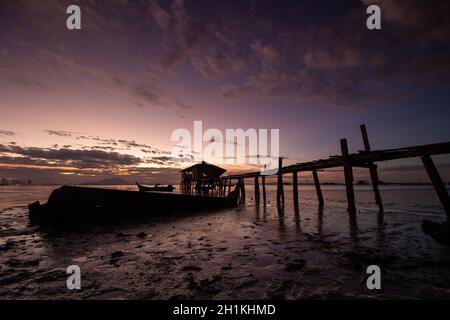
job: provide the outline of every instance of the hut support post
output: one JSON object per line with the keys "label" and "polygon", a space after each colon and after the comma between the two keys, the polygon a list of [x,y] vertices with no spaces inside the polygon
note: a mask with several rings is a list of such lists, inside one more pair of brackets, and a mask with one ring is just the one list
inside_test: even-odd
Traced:
{"label": "hut support post", "polygon": [[262,179],[262,186],[263,198],[263,202],[266,203],[266,188],[265,177],[263,174]]}
{"label": "hut support post", "polygon": [[[377,167],[374,163],[369,163],[369,170],[371,178],[371,181],[375,197],[376,204],[378,205],[380,214],[381,212],[382,214],[384,210],[381,197],[381,194],[379,190],[379,180],[377,171]],[[371,150],[366,127],[364,124],[360,126],[362,136],[365,149],[366,152],[370,152]]]}
{"label": "hut support post", "polygon": [[344,162],[344,171],[346,187],[347,200],[348,204],[348,211],[351,217],[355,215],[356,213],[355,198],[353,184],[353,172],[351,164],[349,160],[349,157],[347,141],[346,139],[341,139],[340,144],[341,142],[341,147],[342,155]]}
{"label": "hut support post", "polygon": [[254,185],[255,191],[255,200],[258,201],[260,200],[260,196],[259,181],[259,177],[255,177]]}
{"label": "hut support post", "polygon": [[282,169],[282,157],[279,157],[278,174],[277,193],[277,203],[280,204],[280,203],[284,204],[284,190],[283,186]]}
{"label": "hut support post", "polygon": [[450,217],[450,199],[446,188],[432,159],[429,155],[426,155],[421,157],[424,166],[436,191],[444,209],[447,215],[447,221]]}
{"label": "hut support post", "polygon": [[294,171],[293,174],[293,194],[294,206],[298,207],[298,178],[297,171]]}
{"label": "hut support post", "polygon": [[317,171],[313,169],[312,173],[316,190],[318,201],[320,207],[323,207],[324,203],[323,195],[321,189],[320,183]]}

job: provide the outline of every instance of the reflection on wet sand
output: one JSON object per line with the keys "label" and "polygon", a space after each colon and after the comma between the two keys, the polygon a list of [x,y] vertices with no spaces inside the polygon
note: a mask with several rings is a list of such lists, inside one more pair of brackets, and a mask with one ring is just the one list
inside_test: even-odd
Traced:
{"label": "reflection on wet sand", "polygon": [[318,208],[318,214],[317,231],[319,235],[322,235],[323,231],[323,218],[324,210],[323,205],[319,205]]}

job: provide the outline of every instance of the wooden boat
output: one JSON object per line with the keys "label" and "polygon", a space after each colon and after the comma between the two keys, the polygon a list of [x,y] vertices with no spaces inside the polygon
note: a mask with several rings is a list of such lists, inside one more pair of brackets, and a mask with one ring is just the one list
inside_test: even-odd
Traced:
{"label": "wooden boat", "polygon": [[38,202],[29,205],[29,220],[31,225],[72,225],[110,218],[130,218],[134,216],[162,216],[171,213],[177,213],[194,212],[206,210],[214,210],[238,206],[238,193],[236,189],[226,197],[217,197],[172,193],[144,192],[70,186],[64,186],[52,191],[47,203],[42,205]]}
{"label": "wooden boat", "polygon": [[139,191],[144,192],[150,191],[167,192],[172,192],[175,188],[170,184],[166,186],[162,186],[158,184],[157,184],[152,187],[141,185],[140,184],[136,182],[136,184],[138,187]]}

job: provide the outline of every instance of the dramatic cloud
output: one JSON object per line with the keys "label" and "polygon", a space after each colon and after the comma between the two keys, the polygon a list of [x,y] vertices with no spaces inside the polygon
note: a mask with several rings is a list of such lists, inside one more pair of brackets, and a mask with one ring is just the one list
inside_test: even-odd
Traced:
{"label": "dramatic cloud", "polygon": [[157,0],[152,0],[149,2],[149,6],[148,10],[151,17],[155,24],[161,28],[165,29],[169,27],[169,25],[171,18],[169,13],[161,7]]}
{"label": "dramatic cloud", "polygon": [[[139,143],[134,140],[104,138],[104,137],[85,135],[79,135],[79,133],[71,131],[55,130],[44,130],[45,133],[63,138],[72,138],[76,140],[80,140],[96,144],[94,145],[87,145],[79,144],[80,148],[84,150],[106,150],[110,151],[125,150],[130,150],[135,149],[147,154],[170,155],[170,151],[159,149],[143,143]],[[69,144],[67,144],[60,147],[64,149],[70,149],[74,147]],[[3,135],[14,135],[14,133],[9,131],[4,131]],[[189,106],[180,105],[180,108],[189,108]],[[52,148],[58,148],[59,144],[54,144]]]}
{"label": "dramatic cloud", "polygon": [[134,88],[134,94],[139,98],[154,105],[157,105],[161,103],[161,97],[162,93],[160,89],[160,88],[157,87],[155,83],[149,83],[139,82]]}
{"label": "dramatic cloud", "polygon": [[302,33],[280,33],[269,42],[255,39],[250,45],[260,63],[259,74],[250,74],[240,83],[232,82],[222,86],[222,95],[227,98],[272,97],[294,100],[310,100],[331,106],[372,106],[388,96],[379,89],[384,85],[400,81],[411,84],[425,83],[434,84],[449,84],[450,61],[448,57],[450,50],[448,41],[444,43],[442,39],[448,39],[450,24],[444,13],[450,10],[450,4],[441,2],[437,6],[424,1],[374,1],[381,5],[383,14],[392,25],[384,24],[382,31],[372,32],[363,27],[366,16],[364,8],[353,9],[345,16],[323,26],[306,28]]}
{"label": "dramatic cloud", "polygon": [[186,10],[184,1],[177,0],[172,3],[171,9],[174,22],[174,42],[169,45],[170,49],[162,65],[167,68],[173,68],[186,60],[204,76],[207,78],[222,77],[229,73],[236,73],[243,69],[245,63],[239,48],[234,41],[215,25],[214,22],[203,19],[192,17]]}
{"label": "dramatic cloud", "polygon": [[[144,68],[149,73],[130,78],[120,72],[89,63],[73,55],[68,48],[48,46],[31,46],[19,41],[14,42],[24,50],[29,50],[54,72],[64,72],[68,77],[83,76],[85,83],[97,88],[102,88],[130,98],[130,105],[171,108],[181,118],[192,109],[167,85],[173,80],[164,71],[178,72],[188,66],[204,77],[205,81],[216,80],[220,94],[226,98],[287,99],[294,101],[314,101],[326,106],[369,106],[377,103],[387,95],[380,92],[380,87],[394,81],[448,83],[450,67],[449,54],[450,23],[446,16],[450,9],[450,4],[445,1],[421,1],[362,0],[347,11],[321,24],[300,24],[293,28],[287,21],[299,12],[300,4],[283,18],[269,18],[257,10],[258,4],[235,3],[230,5],[201,3],[205,14],[195,4],[181,0],[161,1],[116,1],[112,3],[90,0],[73,2],[83,7],[85,29],[102,35],[106,44],[117,43],[108,48],[128,46],[126,34],[134,34],[133,39],[141,43],[150,38],[159,44],[158,50],[137,49],[134,60],[145,56],[149,62]],[[28,0],[21,0],[8,5],[8,9],[20,16],[27,16],[37,31],[49,32],[56,42],[67,36],[56,24],[65,13],[65,2],[51,0],[41,4]],[[383,29],[375,32],[365,29],[366,6],[375,3],[382,7]],[[46,83],[18,71],[10,80],[21,86],[44,88]],[[15,59],[9,47],[1,52],[7,59]],[[161,61],[159,70],[156,61]],[[13,30],[11,37],[18,31]]]}
{"label": "dramatic cloud", "polygon": [[15,160],[18,163],[24,164],[24,163],[37,165],[62,166],[71,167],[80,169],[91,168],[99,168],[110,169],[125,166],[134,166],[141,163],[141,159],[132,155],[122,154],[115,152],[107,152],[99,150],[78,150],[62,148],[61,149],[47,148],[38,148],[32,147],[28,148],[24,148],[12,145],[8,146],[0,145],[0,154],[12,154],[16,157],[9,157],[2,159],[13,164]]}
{"label": "dramatic cloud", "polygon": [[417,39],[420,43],[424,40],[436,40],[447,43],[450,36],[450,22],[448,18],[448,13],[450,9],[450,4],[448,1],[432,0],[410,0],[406,1],[382,0],[361,0],[365,5],[377,4],[382,8],[383,20],[393,24],[396,27],[402,28],[402,31],[410,37]]}
{"label": "dramatic cloud", "polygon": [[[20,0],[16,2],[5,4],[5,9],[1,12],[8,12],[8,16],[0,15],[1,27],[12,31],[7,34],[0,34],[0,41],[10,44],[8,49],[2,49],[0,53],[2,57],[0,63],[1,77],[5,78],[15,85],[28,88],[48,88],[53,85],[47,83],[57,77],[72,81],[80,81],[85,85],[96,90],[101,89],[122,97],[127,97],[129,102],[126,106],[156,107],[172,109],[177,116],[184,117],[189,110],[181,107],[177,101],[184,100],[170,89],[164,75],[150,66],[139,67],[143,70],[150,69],[145,72],[140,72],[139,76],[130,77],[121,70],[100,65],[75,53],[70,43],[66,42],[67,32],[65,24],[61,24],[61,19],[65,17],[67,4],[62,1],[50,0],[38,5],[34,1],[26,0]],[[126,41],[130,32],[138,34],[143,38],[142,31],[151,31],[150,25],[144,24],[139,27],[130,23],[130,21],[145,21],[153,25],[153,19],[149,19],[148,13],[154,13],[153,18],[158,17],[157,26],[162,27],[169,22],[164,22],[163,11],[155,1],[151,2],[138,1],[133,3],[118,1],[111,4],[101,1],[82,0],[69,3],[78,4],[83,8],[83,30],[89,30],[87,37],[92,37],[100,39],[113,47],[112,52],[120,46],[127,46]],[[23,29],[32,30],[33,38],[23,41]],[[29,69],[39,65],[44,66],[40,72],[36,73],[31,77]],[[48,43],[43,43],[35,39],[47,38]],[[141,30],[128,30],[140,27]],[[26,21],[21,17],[30,17]],[[114,54],[107,54],[109,58]],[[121,37],[120,41],[116,40]]]}
{"label": "dramatic cloud", "polygon": [[110,181],[121,182],[128,184],[134,184],[136,180],[143,184],[170,183],[175,183],[179,182],[179,173],[177,169],[169,168],[153,168],[149,169],[143,168],[138,168],[126,171],[127,175],[116,176],[118,172],[106,170],[99,171],[97,170],[69,171],[65,170],[59,170],[56,168],[42,168],[38,170],[26,167],[4,167],[0,166],[0,177],[4,176],[8,177],[13,176],[17,179],[25,182],[30,180],[34,183],[41,183],[80,184],[100,184],[109,183]]}
{"label": "dramatic cloud", "polygon": [[22,76],[10,75],[12,76],[7,76],[8,79],[14,83],[24,87],[31,88],[47,88],[47,86],[39,81],[34,79],[28,78]]}
{"label": "dramatic cloud", "polygon": [[155,157],[147,158],[145,162],[148,163],[152,164],[165,165],[174,165],[175,163],[173,162],[171,157],[163,156],[158,156],[160,157]]}
{"label": "dramatic cloud", "polygon": [[15,136],[15,132],[6,130],[1,130],[0,128],[0,136],[6,136],[10,137]]}
{"label": "dramatic cloud", "polygon": [[63,137],[72,137],[76,132],[65,131],[61,130],[46,130],[44,131],[50,135],[53,135]]}
{"label": "dramatic cloud", "polygon": [[[46,0],[0,1],[0,87],[6,89],[0,93],[0,109],[4,127],[21,133],[16,138],[10,130],[0,130],[3,141],[14,140],[18,143],[2,146],[1,157],[4,164],[48,166],[69,166],[94,171],[134,170],[138,166],[172,166],[168,151],[163,149],[170,145],[170,131],[180,127],[190,127],[194,119],[219,127],[277,127],[283,132],[283,153],[296,156],[305,150],[322,154],[325,148],[309,136],[325,141],[349,128],[369,114],[374,127],[383,125],[383,133],[402,145],[400,130],[412,132],[405,139],[411,142],[445,139],[439,132],[446,129],[448,90],[450,83],[450,21],[446,16],[450,6],[448,1],[391,0],[331,1],[273,1],[93,0]],[[80,4],[82,11],[82,30],[69,32],[65,25],[67,4]],[[366,6],[373,3],[380,5],[382,12],[382,29],[371,31],[366,28]],[[47,135],[38,144],[50,148],[26,148],[38,140],[44,129]],[[76,129],[80,132],[48,129],[51,123],[57,125],[56,129]],[[338,106],[339,111],[324,109]]]}

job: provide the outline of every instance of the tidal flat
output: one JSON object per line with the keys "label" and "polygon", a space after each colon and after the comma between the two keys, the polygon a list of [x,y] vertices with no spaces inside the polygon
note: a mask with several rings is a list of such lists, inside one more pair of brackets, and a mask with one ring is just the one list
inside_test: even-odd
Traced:
{"label": "tidal flat", "polygon": [[[325,207],[318,208],[314,188],[307,186],[300,186],[299,211],[293,209],[291,186],[286,186],[286,203],[283,211],[279,211],[275,202],[275,187],[268,186],[268,203],[256,202],[252,197],[252,190],[248,189],[246,202],[238,208],[179,217],[164,217],[93,226],[75,230],[51,231],[28,227],[26,204],[38,200],[45,201],[53,187],[4,187],[0,189],[0,299],[399,299],[448,299],[450,295],[450,248],[442,245],[422,232],[421,223],[424,218],[440,222],[445,220],[445,215],[432,188],[428,186],[386,186],[381,190],[385,206],[385,215],[380,221],[371,189],[359,186],[356,190],[358,212],[356,224],[351,224],[346,210],[345,189],[339,186],[324,186]],[[366,286],[366,267],[373,264],[381,266],[382,290],[368,290]],[[68,265],[78,265],[81,270],[81,290],[69,290],[66,286]]]}

